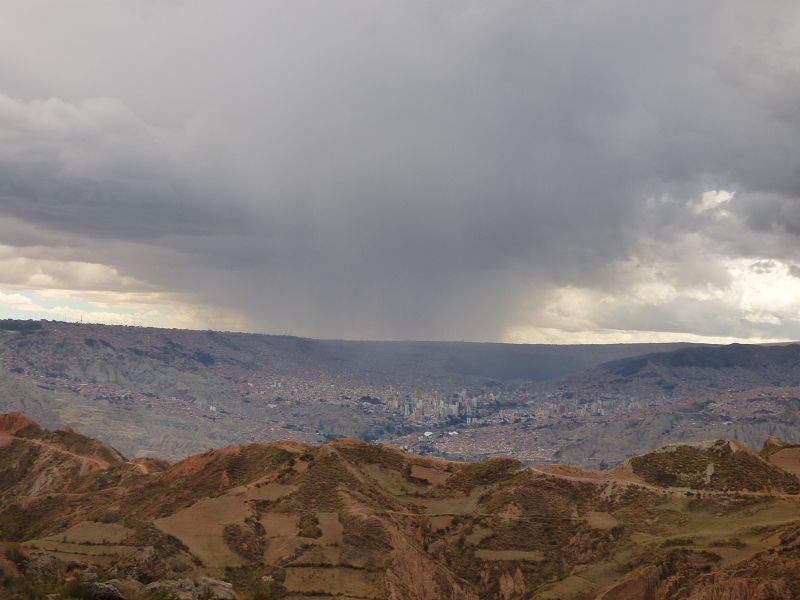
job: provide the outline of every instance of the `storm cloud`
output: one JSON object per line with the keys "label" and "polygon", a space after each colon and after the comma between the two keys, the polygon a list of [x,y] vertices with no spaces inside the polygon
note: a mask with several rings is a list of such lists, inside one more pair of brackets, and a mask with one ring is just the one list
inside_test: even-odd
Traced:
{"label": "storm cloud", "polygon": [[793,1],[638,2],[631,0],[466,0],[386,2],[346,1],[74,1],[10,0],[0,17],[0,285],[19,306],[16,292],[29,290],[95,302],[99,311],[126,302],[172,305],[175,325],[228,327],[326,337],[570,341],[665,339],[780,339],[800,337],[800,32],[800,7]]}

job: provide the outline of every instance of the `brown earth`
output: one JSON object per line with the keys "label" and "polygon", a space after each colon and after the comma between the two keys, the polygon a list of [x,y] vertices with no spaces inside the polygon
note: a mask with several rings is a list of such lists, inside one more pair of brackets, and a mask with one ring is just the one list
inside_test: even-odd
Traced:
{"label": "brown earth", "polygon": [[701,600],[800,597],[800,500],[793,471],[796,450],[773,439],[760,455],[740,443],[720,442],[672,448],[642,456],[611,472],[589,472],[562,465],[531,470],[508,458],[470,464],[435,460],[353,440],[336,441],[320,447],[289,443],[239,445],[195,455],[171,467],[160,461],[127,461],[111,448],[74,432],[48,432],[20,414],[0,417],[4,441],[0,446],[0,546],[4,547],[0,597],[6,597],[46,576],[67,586],[69,561],[101,580],[119,580],[133,590],[155,581],[167,586],[194,586],[204,576],[222,577],[232,583],[240,597],[315,599],[329,597],[402,600],[555,598],[581,600]]}

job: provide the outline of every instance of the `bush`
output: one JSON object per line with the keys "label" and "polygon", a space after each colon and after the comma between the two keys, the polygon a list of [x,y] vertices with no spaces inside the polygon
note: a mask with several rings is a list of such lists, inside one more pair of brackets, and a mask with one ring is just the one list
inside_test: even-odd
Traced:
{"label": "bush", "polygon": [[86,584],[76,581],[66,583],[62,590],[62,595],[71,600],[93,600],[94,596],[92,589]]}
{"label": "bush", "polygon": [[322,536],[322,530],[318,527],[319,521],[315,515],[309,514],[303,514],[299,521],[299,535],[302,537],[312,538],[316,539]]}
{"label": "bush", "polygon": [[691,538],[676,538],[665,540],[661,545],[662,547],[685,546],[690,546],[695,544],[695,541]]}
{"label": "bush", "polygon": [[229,524],[224,527],[223,534],[223,540],[228,547],[240,556],[251,562],[260,562],[263,558],[265,547],[265,541],[262,536],[257,532],[253,526],[243,526],[236,524]]}
{"label": "bush", "polygon": [[27,555],[26,553],[19,544],[12,544],[7,546],[4,553],[6,558],[13,563],[18,567],[21,567],[23,563],[27,560]]}
{"label": "bush", "polygon": [[42,329],[42,324],[40,321],[24,320],[4,319],[6,320],[0,320],[0,330],[11,331],[15,331],[23,333],[37,331]]}

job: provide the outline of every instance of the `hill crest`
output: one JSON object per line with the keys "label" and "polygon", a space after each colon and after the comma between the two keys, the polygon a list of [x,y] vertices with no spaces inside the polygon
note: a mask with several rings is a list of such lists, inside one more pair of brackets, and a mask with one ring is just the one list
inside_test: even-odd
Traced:
{"label": "hill crest", "polygon": [[[442,461],[356,440],[336,440],[320,446],[284,442],[234,445],[196,455],[173,465],[139,459],[100,463],[91,450],[86,456],[57,449],[49,440],[59,432],[43,430],[39,438],[7,436],[13,441],[0,448],[0,544],[18,544],[13,555],[22,577],[34,581],[46,564],[57,565],[52,577],[58,582],[68,561],[80,561],[86,577],[131,589],[192,587],[195,600],[208,577],[226,577],[244,600],[257,593],[277,598],[309,599],[339,596],[379,599],[579,598],[591,597],[624,598],[631,585],[663,586],[665,600],[678,600],[667,591],[680,588],[704,598],[710,570],[727,594],[765,579],[778,591],[800,583],[786,567],[794,540],[800,497],[785,485],[792,477],[744,445],[724,440],[645,454],[640,477],[620,472],[589,472],[569,467],[529,468],[508,457],[473,463]],[[720,473],[758,466],[752,480],[773,476],[763,487],[730,489],[729,485],[688,486],[676,473],[687,464],[689,476],[704,473],[709,460]],[[675,485],[651,477],[654,467],[676,476]],[[641,571],[647,566],[671,565],[669,571]],[[710,538],[704,533],[712,520],[719,533]],[[621,568],[632,551],[641,559]],[[17,585],[13,576],[0,587]],[[749,479],[724,480],[739,485]]]}
{"label": "hill crest", "polygon": [[26,428],[30,427],[38,429],[42,429],[39,424],[22,412],[11,412],[0,415],[0,433],[4,433],[12,435],[16,435],[20,431]]}

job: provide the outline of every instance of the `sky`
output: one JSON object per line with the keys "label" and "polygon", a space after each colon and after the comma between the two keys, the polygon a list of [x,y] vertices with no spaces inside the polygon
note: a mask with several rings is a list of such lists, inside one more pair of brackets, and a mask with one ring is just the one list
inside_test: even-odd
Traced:
{"label": "sky", "polygon": [[226,0],[5,0],[0,15],[0,316],[264,332],[347,339],[426,339],[561,343],[669,341],[768,341],[800,338],[800,5],[796,0],[404,0]]}

